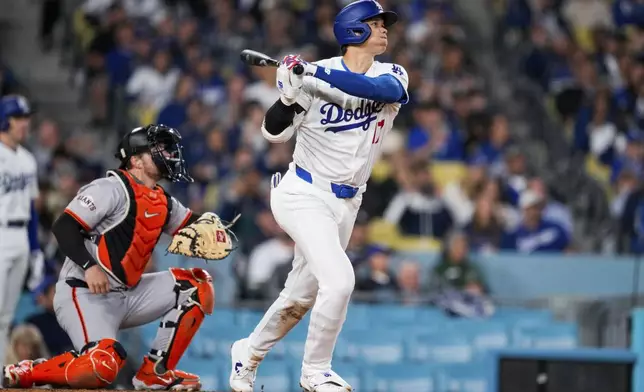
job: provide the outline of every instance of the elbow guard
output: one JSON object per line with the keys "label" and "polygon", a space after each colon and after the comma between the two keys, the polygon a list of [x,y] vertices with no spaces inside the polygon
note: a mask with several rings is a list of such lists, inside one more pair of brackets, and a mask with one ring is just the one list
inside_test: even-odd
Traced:
{"label": "elbow guard", "polygon": [[266,128],[263,122],[261,129],[263,137],[271,143],[284,143],[288,141],[294,135],[295,129],[293,126],[289,126],[280,133],[275,135],[270,133]]}

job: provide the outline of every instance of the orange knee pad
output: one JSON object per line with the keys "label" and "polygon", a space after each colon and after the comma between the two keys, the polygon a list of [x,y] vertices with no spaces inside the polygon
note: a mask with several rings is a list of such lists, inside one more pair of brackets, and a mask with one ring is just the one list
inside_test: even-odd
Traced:
{"label": "orange knee pad", "polygon": [[96,342],[90,342],[81,350],[80,354],[73,352],[67,352],[42,363],[35,365],[33,369],[33,377],[36,385],[42,385],[51,384],[55,386],[66,386],[85,389],[105,387],[114,382],[119,372],[124,366],[127,354],[122,345],[114,339],[103,339]]}

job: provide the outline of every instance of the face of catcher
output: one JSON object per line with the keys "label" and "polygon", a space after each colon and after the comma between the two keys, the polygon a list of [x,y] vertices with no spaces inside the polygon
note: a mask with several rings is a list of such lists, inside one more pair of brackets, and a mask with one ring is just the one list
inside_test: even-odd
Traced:
{"label": "face of catcher", "polygon": [[[150,152],[146,152],[130,158],[132,167],[131,170],[135,171],[137,177],[144,177],[140,179],[148,179],[155,183],[160,181],[163,177],[163,174],[154,161]],[[173,158],[174,154],[164,149],[163,146],[153,147],[168,160]]]}

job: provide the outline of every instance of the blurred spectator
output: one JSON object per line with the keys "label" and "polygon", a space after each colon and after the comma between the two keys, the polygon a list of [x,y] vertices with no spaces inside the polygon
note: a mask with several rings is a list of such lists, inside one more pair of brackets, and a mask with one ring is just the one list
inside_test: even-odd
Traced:
{"label": "blurred spectator", "polygon": [[523,218],[521,223],[517,229],[506,233],[502,241],[501,247],[504,249],[517,251],[523,253],[546,252],[563,252],[571,250],[570,236],[566,230],[557,223],[544,218],[543,213],[544,204],[545,200],[537,193],[531,190],[526,190],[521,194],[519,205],[523,213]]}
{"label": "blurred spectator", "polygon": [[367,261],[369,248],[368,241],[368,225],[369,218],[364,211],[360,211],[358,215],[346,249],[346,253],[354,267],[354,269],[361,265],[365,261]]}
{"label": "blurred spectator", "polygon": [[420,268],[417,262],[410,261],[401,262],[397,272],[397,284],[400,296],[400,300],[402,304],[411,305],[415,305],[421,303],[423,299],[424,289],[421,285],[420,276]]}
{"label": "blurred spectator", "polygon": [[395,298],[395,294],[399,288],[393,270],[391,269],[390,260],[391,251],[385,248],[374,246],[369,250],[368,261],[357,272],[355,289],[359,292],[367,292],[373,294],[370,298],[378,302],[383,300]]}
{"label": "blurred spectator", "polygon": [[294,241],[280,228],[278,233],[275,238],[269,239],[261,243],[254,248],[249,257],[248,264],[248,271],[247,288],[252,294],[248,297],[256,299],[272,299],[266,295],[266,286],[271,279],[282,265],[291,265],[294,255]]}
{"label": "blurred spectator", "polygon": [[504,157],[505,157],[505,172],[503,178],[504,185],[503,196],[513,205],[518,205],[519,200],[519,196],[527,187],[530,174],[527,166],[526,157],[517,146],[513,146],[506,149]]}
{"label": "blurred spectator", "polygon": [[532,191],[542,199],[544,204],[543,211],[543,218],[553,222],[564,228],[569,235],[572,235],[573,229],[573,219],[570,209],[562,203],[552,198],[549,193],[545,183],[540,177],[535,177],[529,180],[527,189]]}
{"label": "blurred spectator", "polygon": [[[143,65],[136,68],[127,83],[126,91],[130,98],[135,99],[137,108],[142,112],[149,111],[156,113],[164,107],[170,101],[177,82],[180,76],[180,71],[176,68],[172,68],[170,52],[164,49],[158,49],[152,57],[151,66]],[[144,123],[151,123],[153,119],[147,121],[140,121]]]}
{"label": "blurred spectator", "polygon": [[46,52],[52,49],[54,39],[53,35],[54,29],[59,19],[62,15],[63,7],[63,0],[42,0],[41,17],[41,22],[39,34],[41,48]]}
{"label": "blurred spectator", "polygon": [[35,326],[39,331],[43,339],[49,353],[54,356],[73,349],[73,346],[67,334],[58,323],[54,309],[54,297],[56,289],[56,277],[49,275],[43,282],[33,293],[34,298],[42,310],[41,312],[30,316],[25,321],[25,323]]}
{"label": "blurred spectator", "polygon": [[449,236],[444,243],[438,264],[433,269],[430,279],[430,290],[435,293],[439,293],[443,291],[451,289],[470,292],[470,293],[480,295],[487,291],[485,280],[481,272],[478,268],[469,258],[469,243],[466,235],[462,232],[454,231]]}
{"label": "blurred spectator", "polygon": [[414,117],[417,124],[410,131],[407,145],[409,149],[415,157],[425,160],[430,159],[438,161],[461,161],[464,157],[464,145],[459,130],[449,124],[441,107],[436,103],[422,103],[414,110]]}
{"label": "blurred spectator", "polygon": [[156,122],[160,124],[164,124],[170,127],[178,128],[187,121],[187,108],[189,100],[195,95],[195,80],[189,76],[183,75],[177,82],[173,100],[168,103],[161,109],[157,118]]}
{"label": "blurred spectator", "polygon": [[16,326],[11,333],[9,345],[4,363],[9,364],[17,363],[23,360],[34,360],[42,358],[49,358],[50,356],[42,336],[36,327],[28,324]]}
{"label": "blurred spectator", "polygon": [[275,76],[276,70],[271,67],[253,67],[252,72],[256,79],[256,81],[247,87],[244,94],[244,99],[247,101],[255,101],[260,102],[264,111],[268,110],[275,102],[279,97],[279,92],[275,87]]}
{"label": "blurred spectator", "polygon": [[0,64],[0,96],[2,96],[16,93],[17,87],[17,82],[12,73],[10,69],[1,63]]}
{"label": "blurred spectator", "polygon": [[412,164],[409,170],[409,179],[408,188],[400,191],[392,200],[384,213],[384,219],[390,223],[398,226],[403,234],[407,235],[426,236],[437,238],[443,238],[447,232],[453,225],[454,221],[446,205],[438,195],[426,162],[420,161]]}
{"label": "blurred spectator", "polygon": [[495,206],[494,201],[485,196],[481,195],[476,200],[474,213],[471,221],[466,228],[466,232],[470,242],[472,250],[476,252],[488,253],[497,251],[500,247],[504,229],[503,218],[499,211]]}
{"label": "blurred spectator", "polygon": [[459,182],[452,182],[446,185],[443,191],[442,197],[451,214],[454,218],[456,224],[462,227],[468,224],[472,218],[474,211],[474,199],[482,190],[487,178],[487,162],[484,157],[478,156],[468,162],[468,167],[466,176]]}
{"label": "blurred spectator", "polygon": [[47,178],[54,152],[61,144],[61,138],[60,131],[57,124],[50,119],[43,119],[38,127],[34,143],[30,146],[30,150],[35,157],[38,167],[38,175],[41,181]]}

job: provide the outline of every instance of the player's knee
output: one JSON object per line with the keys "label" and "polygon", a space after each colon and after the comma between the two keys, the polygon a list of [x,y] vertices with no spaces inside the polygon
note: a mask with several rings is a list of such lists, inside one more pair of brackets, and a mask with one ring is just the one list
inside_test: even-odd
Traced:
{"label": "player's knee", "polygon": [[88,343],[81,349],[79,357],[70,363],[66,371],[67,380],[70,386],[76,388],[100,388],[111,384],[115,381],[127,358],[127,353],[124,347],[117,341],[113,339],[101,339],[101,340]]}
{"label": "player's knee", "polygon": [[181,305],[190,305],[195,304],[200,308],[203,313],[210,315],[214,311],[215,295],[213,281],[211,276],[206,270],[199,268],[186,269],[172,268],[170,270],[180,291],[190,295],[180,297]]}
{"label": "player's knee", "polygon": [[348,301],[354,291],[355,283],[355,276],[352,268],[351,269],[325,282],[320,282],[320,291],[323,291],[325,296],[328,298],[335,298],[340,301]]}

